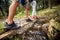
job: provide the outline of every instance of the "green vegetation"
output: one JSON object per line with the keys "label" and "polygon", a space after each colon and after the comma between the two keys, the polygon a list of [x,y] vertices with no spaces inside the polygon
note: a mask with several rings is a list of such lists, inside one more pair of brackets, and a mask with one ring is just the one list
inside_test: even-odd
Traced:
{"label": "green vegetation", "polygon": [[0,33],[4,32],[4,28],[3,30],[4,26],[3,23],[0,23]]}
{"label": "green vegetation", "polygon": [[55,6],[51,9],[48,8],[43,10],[38,11],[38,15],[41,16],[46,16],[50,18],[50,19],[54,18],[53,19],[59,16],[60,16],[60,6]]}
{"label": "green vegetation", "polygon": [[[15,15],[15,18],[20,18],[25,17],[25,11],[23,11],[19,12],[19,13]],[[29,14],[30,16],[32,13],[30,9]]]}
{"label": "green vegetation", "polygon": [[3,23],[0,23],[0,29],[4,27]]}
{"label": "green vegetation", "polygon": [[[49,9],[49,8],[37,11],[37,16],[46,16],[50,18],[48,19],[53,19],[51,18],[56,19],[56,17],[60,16],[59,12],[60,14],[60,4],[59,6],[55,6],[51,9]],[[20,18],[24,16],[25,16],[25,12],[23,11],[20,12],[16,15],[15,16],[16,18]],[[33,14],[31,12],[33,11],[29,11],[29,15]]]}
{"label": "green vegetation", "polygon": [[[51,9],[49,9],[49,8],[37,11],[37,16],[46,16],[50,19],[52,19],[52,18],[57,20],[59,18],[56,18],[60,16],[59,13],[60,13],[59,9],[60,11],[60,4],[59,6],[55,6]],[[24,11],[20,12],[14,16],[16,17],[14,18],[21,18],[25,16],[25,15]],[[1,22],[0,25],[1,29],[3,26],[3,24]],[[33,14],[31,12],[31,11],[29,11],[29,15]]]}

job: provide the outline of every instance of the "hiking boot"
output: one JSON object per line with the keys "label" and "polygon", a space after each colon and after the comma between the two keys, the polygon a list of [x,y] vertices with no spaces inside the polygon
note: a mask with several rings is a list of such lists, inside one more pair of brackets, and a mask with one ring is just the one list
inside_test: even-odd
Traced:
{"label": "hiking boot", "polygon": [[5,25],[5,29],[4,27],[5,31],[8,31],[12,29],[17,29],[21,27],[19,26],[18,26],[13,22],[12,24],[8,24],[6,21],[4,25]]}
{"label": "hiking boot", "polygon": [[27,21],[25,22],[31,22],[33,21],[29,18],[25,20]]}

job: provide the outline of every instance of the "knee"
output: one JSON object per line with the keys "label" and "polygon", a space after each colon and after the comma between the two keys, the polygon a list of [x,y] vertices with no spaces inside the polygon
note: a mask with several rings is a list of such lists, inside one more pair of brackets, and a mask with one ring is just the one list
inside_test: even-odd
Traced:
{"label": "knee", "polygon": [[13,4],[20,4],[16,1],[18,0],[13,0],[12,3]]}

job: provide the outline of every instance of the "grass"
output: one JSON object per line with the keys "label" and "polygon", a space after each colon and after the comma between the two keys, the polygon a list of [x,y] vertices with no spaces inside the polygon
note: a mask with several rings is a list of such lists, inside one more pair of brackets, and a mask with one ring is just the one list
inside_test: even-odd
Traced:
{"label": "grass", "polygon": [[0,23],[0,33],[4,32],[4,28],[3,30],[4,26],[3,23]]}
{"label": "grass", "polygon": [[[23,11],[19,12],[16,16],[15,14],[15,18],[20,18],[25,17],[25,11]],[[31,11],[30,9],[28,13],[30,13],[27,15],[31,15],[32,12]]]}
{"label": "grass", "polygon": [[48,8],[43,10],[38,11],[37,15],[40,16],[46,16],[50,18],[50,19],[54,18],[59,15],[60,17],[60,4],[59,6],[55,6],[51,9]]}
{"label": "grass", "polygon": [[[50,18],[51,20],[51,18],[55,18],[57,15],[58,13],[60,16],[59,12],[60,13],[59,9],[60,11],[60,4],[59,6],[55,6],[51,9],[49,9],[49,8],[37,11],[37,16],[46,16]],[[15,18],[21,18],[25,16],[25,12],[23,11],[19,12],[16,16],[15,14]],[[29,15],[33,14],[32,13],[32,11],[29,11]]]}
{"label": "grass", "polygon": [[4,27],[3,23],[0,23],[0,29]]}

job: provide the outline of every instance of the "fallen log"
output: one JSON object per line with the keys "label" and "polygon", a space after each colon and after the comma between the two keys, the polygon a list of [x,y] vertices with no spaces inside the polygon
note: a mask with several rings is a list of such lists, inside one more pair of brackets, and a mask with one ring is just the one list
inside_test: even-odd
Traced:
{"label": "fallen log", "polygon": [[11,30],[4,33],[0,35],[0,39],[8,37],[9,35],[16,34],[21,34],[28,30],[29,28],[33,27],[33,26],[37,20],[35,20],[35,21],[27,23],[28,24],[23,25],[23,27],[16,30]]}
{"label": "fallen log", "polygon": [[7,37],[7,36],[12,34],[15,33],[15,30],[11,30],[9,31],[8,31],[0,35],[0,39]]}
{"label": "fallen log", "polygon": [[34,23],[35,24],[37,20],[34,21],[29,23],[23,27],[15,31],[16,32],[18,33],[16,34],[21,34],[25,32],[32,27],[34,27]]}

